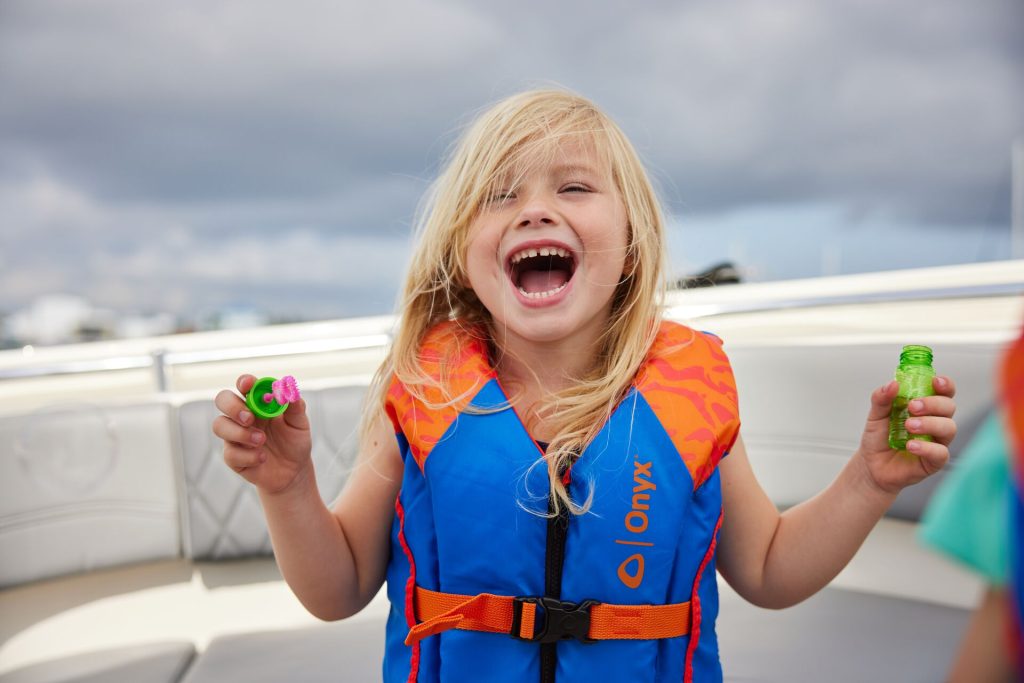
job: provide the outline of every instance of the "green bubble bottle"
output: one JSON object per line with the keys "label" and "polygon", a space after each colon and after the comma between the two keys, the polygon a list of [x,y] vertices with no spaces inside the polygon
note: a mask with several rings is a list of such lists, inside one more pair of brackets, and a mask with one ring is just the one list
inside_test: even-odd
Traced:
{"label": "green bubble bottle", "polygon": [[913,399],[934,395],[933,382],[935,372],[932,366],[933,353],[930,347],[918,345],[908,345],[903,347],[894,377],[899,384],[899,392],[893,403],[890,419],[889,438],[889,446],[896,450],[906,450],[907,440],[912,439],[932,441],[929,435],[907,434],[905,423],[909,416],[908,405]]}

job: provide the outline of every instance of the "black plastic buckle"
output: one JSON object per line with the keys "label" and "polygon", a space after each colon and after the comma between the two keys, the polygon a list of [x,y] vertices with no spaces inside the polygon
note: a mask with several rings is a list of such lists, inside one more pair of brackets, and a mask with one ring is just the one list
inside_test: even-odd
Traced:
{"label": "black plastic buckle", "polygon": [[[550,643],[562,640],[575,639],[582,643],[591,644],[597,641],[588,637],[590,625],[590,608],[601,603],[590,599],[577,603],[562,601],[548,597],[518,597],[513,599],[513,617],[510,635],[514,638],[533,642]],[[533,603],[537,605],[534,636],[530,638],[522,638],[520,634],[523,606],[527,603]]]}

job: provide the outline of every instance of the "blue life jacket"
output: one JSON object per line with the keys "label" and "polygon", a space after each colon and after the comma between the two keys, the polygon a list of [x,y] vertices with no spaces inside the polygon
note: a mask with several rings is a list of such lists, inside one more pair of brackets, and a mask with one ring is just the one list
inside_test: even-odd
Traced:
{"label": "blue life jacket", "polygon": [[[722,680],[714,623],[718,610],[714,549],[723,511],[718,463],[734,443],[739,427],[737,394],[731,368],[717,338],[674,323],[663,323],[646,362],[613,414],[564,479],[574,501],[593,500],[586,514],[549,516],[548,465],[499,385],[482,339],[453,321],[431,329],[421,347],[420,362],[427,374],[444,383],[456,404],[440,407],[444,394],[428,386],[422,400],[393,380],[385,405],[395,428],[405,466],[394,522],[387,578],[390,605],[383,679],[388,682],[559,681],[702,682]],[[467,628],[471,618],[406,645],[410,630],[425,620],[417,613],[418,593],[424,590],[458,595],[518,597],[510,635]],[[613,622],[628,621],[630,608],[643,620],[646,606],[686,606],[688,617],[676,637],[640,638],[617,634],[588,644],[588,617],[602,609],[586,601],[618,606]],[[522,604],[535,607],[536,624],[523,626]]]}

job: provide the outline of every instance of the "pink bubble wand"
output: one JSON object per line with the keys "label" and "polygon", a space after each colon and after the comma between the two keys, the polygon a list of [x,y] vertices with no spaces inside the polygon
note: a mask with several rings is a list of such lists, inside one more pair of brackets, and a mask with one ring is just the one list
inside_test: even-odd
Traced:
{"label": "pink bubble wand", "polygon": [[246,397],[247,406],[257,416],[264,419],[271,419],[282,415],[287,409],[290,404],[298,402],[301,398],[297,383],[293,376],[287,375],[279,380],[272,377],[266,377],[256,380]]}

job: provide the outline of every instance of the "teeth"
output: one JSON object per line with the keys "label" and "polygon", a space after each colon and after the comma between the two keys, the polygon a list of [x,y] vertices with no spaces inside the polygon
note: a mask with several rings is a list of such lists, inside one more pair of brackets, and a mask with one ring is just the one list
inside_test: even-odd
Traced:
{"label": "teeth", "polygon": [[570,254],[567,250],[552,246],[550,247],[542,247],[539,249],[529,248],[516,253],[511,257],[510,261],[513,265],[518,263],[525,258],[541,256],[558,256],[564,258],[568,258]]}
{"label": "teeth", "polygon": [[528,292],[521,287],[518,288],[521,293],[527,298],[532,299],[541,299],[550,297],[558,293],[566,287],[568,283],[566,283],[556,288],[543,292]]}

